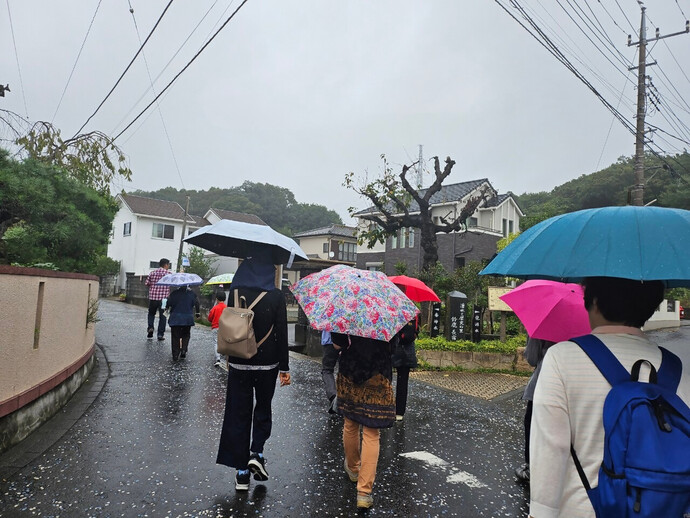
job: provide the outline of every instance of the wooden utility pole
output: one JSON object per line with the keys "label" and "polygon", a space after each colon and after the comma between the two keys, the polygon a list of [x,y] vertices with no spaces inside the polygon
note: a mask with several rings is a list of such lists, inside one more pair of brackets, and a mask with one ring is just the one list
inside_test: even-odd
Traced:
{"label": "wooden utility pole", "polygon": [[[641,19],[639,41],[633,42],[630,34],[628,38],[628,46],[638,45],[639,49],[638,66],[630,68],[630,70],[638,69],[638,81],[636,127],[636,133],[634,167],[635,183],[631,192],[631,205],[644,206],[644,190],[645,186],[644,167],[645,124],[646,102],[646,46],[648,41],[654,41],[690,32],[690,22],[686,20],[685,30],[678,32],[661,36],[657,27],[654,38],[647,40],[646,35],[646,26],[645,7],[641,5]],[[648,65],[656,65],[656,61]]]}
{"label": "wooden utility pole", "polygon": [[186,229],[190,198],[188,195],[186,198],[186,205],[183,222],[182,230],[182,234],[180,238],[180,242],[178,255],[177,262],[177,272],[180,272],[182,267],[182,257],[183,247]]}

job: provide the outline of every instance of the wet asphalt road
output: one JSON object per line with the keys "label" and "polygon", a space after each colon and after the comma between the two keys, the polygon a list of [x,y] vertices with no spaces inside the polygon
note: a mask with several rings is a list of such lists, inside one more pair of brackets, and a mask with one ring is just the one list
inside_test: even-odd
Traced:
{"label": "wet asphalt road", "polygon": [[[516,395],[490,402],[410,380],[408,411],[404,422],[382,432],[379,466],[374,490],[375,506],[367,512],[356,511],[356,490],[342,470],[341,419],[327,414],[319,362],[291,353],[292,386],[277,388],[274,403],[274,428],[265,450],[270,478],[265,484],[252,480],[249,493],[235,493],[233,481],[234,470],[214,464],[224,405],[226,372],[214,367],[212,331],[199,325],[193,329],[188,359],[172,363],[168,331],[165,343],[145,339],[145,309],[105,299],[100,305],[97,341],[108,362],[99,361],[98,369],[111,369],[101,392],[76,423],[53,445],[19,471],[0,481],[0,515],[10,517],[170,517],[187,516],[212,517],[385,516],[454,516],[516,517],[527,515],[528,492],[514,481],[513,470],[521,462],[523,404]],[[39,432],[51,431],[49,422]]]}

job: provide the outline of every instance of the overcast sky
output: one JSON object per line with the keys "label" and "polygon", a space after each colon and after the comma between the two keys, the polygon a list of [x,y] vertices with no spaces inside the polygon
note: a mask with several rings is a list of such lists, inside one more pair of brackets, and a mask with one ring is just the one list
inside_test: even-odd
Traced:
{"label": "overcast sky", "polygon": [[[620,156],[634,154],[634,138],[590,91],[493,1],[422,0],[250,0],[160,100],[160,112],[154,107],[116,141],[129,157],[134,179],[115,188],[153,190],[168,186],[191,189],[239,187],[246,180],[290,188],[299,202],[325,204],[349,223],[348,206],[364,208],[368,203],[341,186],[346,172],[372,176],[380,171],[382,153],[396,166],[416,160],[422,143],[425,158],[451,156],[457,163],[447,184],[486,177],[500,193],[540,192],[613,163]],[[140,46],[127,0],[104,0],[94,18],[97,0],[9,0],[0,7],[0,84],[10,84],[11,92],[0,98],[0,108],[14,111],[32,120],[52,120],[68,137],[78,130],[106,95]],[[636,62],[636,47],[627,47],[627,34],[639,29],[640,9],[637,0],[577,0],[582,11],[575,10],[575,0],[525,0],[520,3],[610,103],[634,124],[635,74],[624,67]],[[212,32],[241,2],[237,0],[174,0],[143,52],[158,93],[200,48]],[[690,35],[682,34],[649,46],[658,66],[647,69],[663,100],[662,114],[650,109],[647,121],[690,141]],[[142,55],[86,128],[116,135],[154,98]],[[658,25],[662,35],[684,30],[690,0],[646,0],[650,38]],[[147,36],[169,0],[130,0],[142,40]],[[578,30],[570,16],[583,26],[601,27],[600,41],[588,33],[607,58]],[[662,133],[667,142],[654,137],[660,149],[673,152],[688,146]],[[76,67],[57,114],[57,106],[76,60]],[[93,17],[93,24],[78,61],[77,56]]]}

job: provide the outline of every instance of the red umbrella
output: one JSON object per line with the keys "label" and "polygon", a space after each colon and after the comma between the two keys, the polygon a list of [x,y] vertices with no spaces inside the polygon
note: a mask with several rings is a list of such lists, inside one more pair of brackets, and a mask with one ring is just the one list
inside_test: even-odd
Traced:
{"label": "red umbrella", "polygon": [[439,298],[434,291],[418,279],[402,275],[392,276],[388,278],[402,290],[410,300],[417,302],[429,301],[440,302]]}
{"label": "red umbrella", "polygon": [[530,337],[557,342],[590,333],[591,331],[588,314],[584,307],[583,290],[579,284],[564,283],[546,280],[529,280],[499,298],[511,307],[524,326]]}

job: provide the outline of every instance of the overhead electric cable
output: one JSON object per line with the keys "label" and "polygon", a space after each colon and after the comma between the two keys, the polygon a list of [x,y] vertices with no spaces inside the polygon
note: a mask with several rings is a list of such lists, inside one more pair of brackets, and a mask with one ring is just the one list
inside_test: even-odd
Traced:
{"label": "overhead electric cable", "polygon": [[622,8],[619,2],[619,0],[615,0],[616,3],[619,8],[619,9],[632,29],[633,33],[635,33],[638,29],[632,24],[630,20],[627,16],[625,12]]}
{"label": "overhead electric cable", "polygon": [[602,0],[597,0],[598,3],[606,13],[614,24],[622,32],[627,35],[629,33],[623,29],[617,22],[609,12],[606,8],[605,4],[600,1]]}
{"label": "overhead electric cable", "polygon": [[241,4],[237,8],[214,34],[209,40],[178,73],[173,78],[157,96],[119,133],[113,138],[113,142],[118,138],[138,120],[179,77],[198,57],[234,17],[241,8],[246,4],[248,0],[243,0]]}
{"label": "overhead electric cable", "polygon": [[[159,102],[156,105],[161,121],[171,154],[175,166],[183,189],[186,189],[184,183],[169,134],[162,112]],[[133,8],[130,1],[128,0],[130,10],[138,40],[141,46],[141,38]],[[142,54],[152,90],[156,93],[145,52],[142,52]]]}
{"label": "overhead electric cable", "polygon": [[22,91],[22,98],[25,111],[25,115],[27,119],[29,118],[25,92],[24,90],[23,81],[20,64],[16,42],[15,35],[9,2],[9,0],[6,0],[6,2],[12,38],[19,78],[21,93]]}
{"label": "overhead electric cable", "polygon": [[119,84],[138,56],[142,51],[144,47],[151,37],[162,20],[163,17],[174,0],[169,0],[169,1],[144,42],[137,51],[132,59],[111,89],[92,114],[81,127],[80,127],[72,138],[76,137],[96,114],[107,100]]}
{"label": "overhead electric cable", "polygon": [[83,50],[88,37],[101,4],[103,0],[99,0],[96,8],[80,48],[64,88],[52,118],[51,119],[51,123],[53,122],[59,110],[64,97],[80,57]]}
{"label": "overhead electric cable", "polygon": [[[154,79],[153,81],[155,84],[158,80],[187,43],[216,4],[219,0],[215,0],[186,38]],[[120,126],[128,119],[130,114],[134,111],[141,101],[151,89],[149,85],[137,100],[122,118],[114,127],[110,134],[115,133]],[[227,11],[227,7],[223,14],[224,15]]]}

